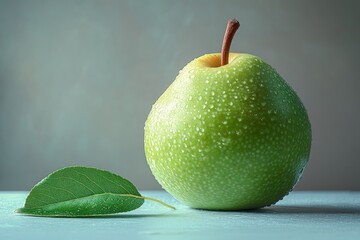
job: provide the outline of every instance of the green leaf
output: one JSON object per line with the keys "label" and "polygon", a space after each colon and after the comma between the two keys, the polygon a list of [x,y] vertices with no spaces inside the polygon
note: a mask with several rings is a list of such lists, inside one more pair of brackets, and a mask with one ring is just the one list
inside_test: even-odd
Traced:
{"label": "green leaf", "polygon": [[141,195],[133,184],[127,180],[119,176],[107,171],[86,167],[74,166],[64,168],[54,172],[33,187],[26,200],[24,207],[16,210],[17,213],[27,214],[39,216],[79,217],[91,216],[109,214],[131,211],[138,208],[144,203],[144,199],[152,200],[172,208],[174,208],[158,200],[141,196]]}

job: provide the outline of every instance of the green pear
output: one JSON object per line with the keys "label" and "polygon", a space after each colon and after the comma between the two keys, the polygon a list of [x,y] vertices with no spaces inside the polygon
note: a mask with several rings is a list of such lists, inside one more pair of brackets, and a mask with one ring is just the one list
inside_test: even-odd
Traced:
{"label": "green pear", "polygon": [[[311,127],[307,113],[301,101],[295,92],[271,66],[258,57],[242,53],[232,53],[226,52],[205,55],[190,62],[179,74],[175,80],[154,104],[146,121],[144,139],[146,158],[153,174],[162,187],[177,199],[192,208],[215,210],[234,210],[259,208],[273,204],[290,192],[301,176],[309,157],[311,145]],[[224,39],[225,44],[228,50],[231,41]]]}

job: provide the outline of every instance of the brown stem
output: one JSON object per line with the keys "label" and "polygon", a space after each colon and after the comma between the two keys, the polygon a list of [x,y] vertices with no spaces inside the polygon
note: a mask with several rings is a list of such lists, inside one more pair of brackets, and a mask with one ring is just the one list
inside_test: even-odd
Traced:
{"label": "brown stem", "polygon": [[235,19],[230,19],[227,24],[227,26],[224,37],[222,46],[221,57],[221,66],[228,64],[229,52],[232,40],[237,30],[240,26],[240,23]]}

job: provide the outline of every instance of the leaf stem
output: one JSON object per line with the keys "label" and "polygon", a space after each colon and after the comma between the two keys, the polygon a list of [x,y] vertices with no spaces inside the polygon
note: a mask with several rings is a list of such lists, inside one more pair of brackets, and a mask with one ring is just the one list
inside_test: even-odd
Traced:
{"label": "leaf stem", "polygon": [[176,210],[176,208],[175,207],[164,202],[160,200],[153,198],[144,196],[140,196],[129,194],[119,194],[122,196],[132,197],[135,198],[147,200],[159,203],[160,204],[171,209]]}

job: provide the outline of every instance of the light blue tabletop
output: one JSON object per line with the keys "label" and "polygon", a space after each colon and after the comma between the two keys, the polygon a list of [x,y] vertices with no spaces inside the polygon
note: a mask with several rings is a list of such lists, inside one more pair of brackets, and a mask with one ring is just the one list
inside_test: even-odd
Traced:
{"label": "light blue tabletop", "polygon": [[88,218],[49,218],[25,216],[13,213],[15,209],[23,206],[27,192],[0,192],[0,239],[8,240],[23,239],[129,239],[133,240],[140,239],[207,239],[265,239],[269,240],[274,239],[353,239],[360,239],[360,192],[293,192],[274,206],[254,211],[236,212],[227,212],[205,211],[191,209],[179,203],[165,192],[157,191],[142,191],[142,195],[160,199],[175,206],[178,210],[172,210],[155,203],[147,201],[143,206],[135,211],[106,217]]}

